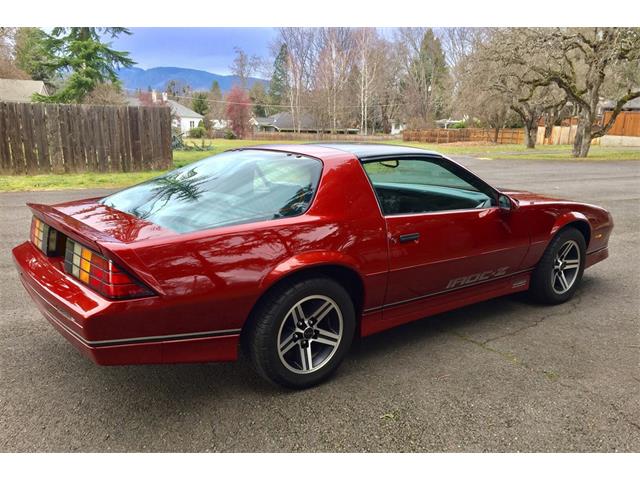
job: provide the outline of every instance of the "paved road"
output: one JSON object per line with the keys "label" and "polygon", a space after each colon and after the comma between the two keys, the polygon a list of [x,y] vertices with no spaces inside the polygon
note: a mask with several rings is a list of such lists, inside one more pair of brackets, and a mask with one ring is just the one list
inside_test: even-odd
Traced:
{"label": "paved road", "polygon": [[582,287],[570,304],[542,308],[519,296],[498,299],[414,323],[359,341],[333,381],[306,392],[281,391],[262,382],[245,363],[165,366],[96,367],[83,358],[43,320],[19,284],[10,259],[10,247],[27,238],[30,218],[24,201],[53,202],[102,194],[98,191],[0,194],[0,451],[640,451],[640,162],[598,163],[460,160],[498,186],[529,189],[601,204],[612,211],[616,223],[609,260],[587,271]]}

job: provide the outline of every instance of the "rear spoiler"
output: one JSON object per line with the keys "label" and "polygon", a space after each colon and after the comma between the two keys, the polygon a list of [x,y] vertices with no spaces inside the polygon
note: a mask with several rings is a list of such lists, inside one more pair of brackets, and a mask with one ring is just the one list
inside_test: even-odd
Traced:
{"label": "rear spoiler", "polygon": [[64,213],[49,205],[30,203],[26,203],[34,215],[55,229],[85,245],[104,254],[106,253],[99,242],[114,242],[119,243],[117,239],[105,233],[97,230],[80,221],[75,218]]}
{"label": "rear spoiler", "polygon": [[26,204],[36,217],[63,234],[112,260],[157,292],[162,294],[163,290],[156,280],[146,269],[134,250],[128,247],[122,242],[108,233],[100,231],[59,210],[54,206],[31,203]]}

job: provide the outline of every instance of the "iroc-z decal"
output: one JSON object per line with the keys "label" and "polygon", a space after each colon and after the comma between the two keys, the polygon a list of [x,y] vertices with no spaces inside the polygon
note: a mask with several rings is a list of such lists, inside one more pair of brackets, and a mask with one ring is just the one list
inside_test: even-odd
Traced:
{"label": "iroc-z decal", "polygon": [[479,282],[499,277],[505,275],[509,267],[501,267],[495,270],[490,270],[482,272],[476,273],[470,275],[457,278],[450,280],[446,288],[448,289],[456,287],[468,285]]}

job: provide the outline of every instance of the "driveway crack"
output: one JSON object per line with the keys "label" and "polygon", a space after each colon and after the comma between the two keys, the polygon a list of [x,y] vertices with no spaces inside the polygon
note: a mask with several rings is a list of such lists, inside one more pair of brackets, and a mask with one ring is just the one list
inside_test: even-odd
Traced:
{"label": "driveway crack", "polygon": [[514,336],[526,330],[537,327],[538,325],[552,317],[571,314],[571,313],[575,312],[580,305],[581,301],[581,297],[577,297],[575,301],[569,304],[569,309],[559,312],[555,311],[544,315],[539,318],[533,322],[529,324],[510,332],[490,338],[479,343],[485,345],[491,342],[501,339]]}
{"label": "driveway crack", "polygon": [[[472,344],[488,352],[498,355],[513,364],[521,367],[536,375],[542,374],[548,380],[557,383],[565,388],[571,389],[580,388],[583,392],[602,405],[614,411],[618,418],[634,428],[636,431],[640,432],[640,424],[629,418],[618,405],[603,398],[598,394],[583,386],[580,382],[570,383],[560,379],[558,373],[539,369],[510,352],[501,350],[493,347],[487,344],[498,339],[515,335],[522,331],[536,326],[545,320],[552,317],[560,315],[565,315],[574,311],[578,307],[580,302],[578,297],[577,301],[572,303],[571,307],[568,311],[551,313],[543,316],[530,325],[504,335],[489,339],[490,340],[480,341],[459,332],[453,331],[448,332],[461,340]],[[633,377],[635,381],[638,378]]]}

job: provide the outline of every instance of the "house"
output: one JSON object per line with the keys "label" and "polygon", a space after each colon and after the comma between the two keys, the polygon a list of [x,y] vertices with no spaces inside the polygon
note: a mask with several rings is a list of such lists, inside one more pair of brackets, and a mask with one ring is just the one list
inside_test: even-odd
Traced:
{"label": "house", "polygon": [[[598,107],[598,114],[600,115],[607,111],[612,111],[615,107],[616,102],[612,100],[607,100],[599,102]],[[622,111],[640,111],[640,97],[629,101],[622,106]]]}
{"label": "house", "polygon": [[32,101],[32,96],[35,94],[48,95],[49,93],[44,82],[36,80],[1,79],[0,80],[0,101],[11,102],[24,102],[28,103]]}
{"label": "house", "polygon": [[399,134],[406,129],[406,123],[402,122],[398,120],[391,120],[391,127],[390,134],[394,135],[398,135]]}
{"label": "house", "polygon": [[181,133],[186,134],[192,129],[198,127],[200,123],[204,118],[204,116],[173,100],[169,100],[165,103],[171,108],[172,114],[172,127],[180,129]]}
{"label": "house", "polygon": [[141,106],[145,105],[150,106],[170,106],[172,115],[172,127],[180,130],[181,133],[187,135],[191,129],[198,127],[204,116],[173,100],[169,99],[167,93],[163,92],[160,98],[155,90],[150,93],[142,94],[136,97],[127,97],[127,103],[132,106]]}
{"label": "house", "polygon": [[219,131],[228,129],[230,126],[228,120],[222,119],[211,119],[210,124],[211,122],[211,128],[214,130]]}
{"label": "house", "polygon": [[[292,132],[296,131],[292,114],[289,112],[280,112],[268,117],[252,117],[250,122],[256,132]],[[303,133],[331,133],[332,129],[318,126],[312,116],[307,113],[302,113],[300,120],[300,127],[299,131]],[[359,128],[338,127],[333,133],[350,134],[358,134]]]}

